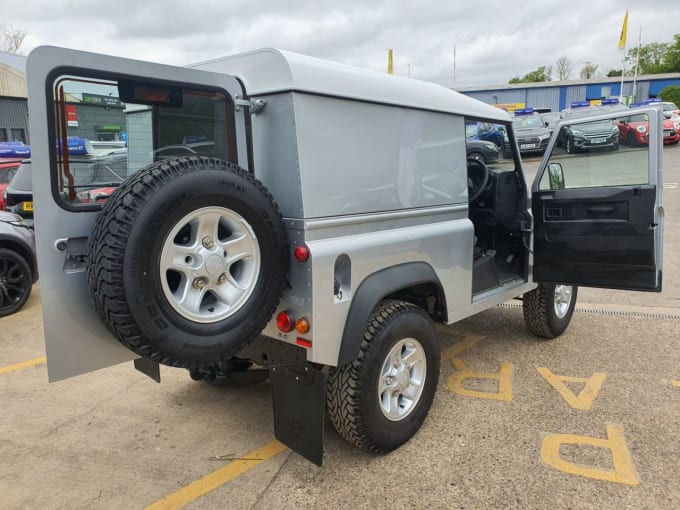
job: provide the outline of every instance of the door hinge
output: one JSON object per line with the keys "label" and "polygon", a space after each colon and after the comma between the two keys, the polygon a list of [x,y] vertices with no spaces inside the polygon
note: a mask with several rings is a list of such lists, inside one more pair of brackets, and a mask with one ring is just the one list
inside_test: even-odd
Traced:
{"label": "door hinge", "polygon": [[254,100],[244,99],[239,96],[236,96],[235,99],[236,110],[239,111],[241,107],[249,109],[251,114],[258,114],[266,107],[267,103],[267,99],[258,99]]}

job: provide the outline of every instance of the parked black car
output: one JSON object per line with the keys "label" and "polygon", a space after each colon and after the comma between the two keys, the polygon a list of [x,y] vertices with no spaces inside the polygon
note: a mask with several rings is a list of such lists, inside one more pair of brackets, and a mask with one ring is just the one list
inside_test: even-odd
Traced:
{"label": "parked black car", "polygon": [[33,229],[29,227],[20,216],[6,212],[0,211],[0,317],[6,316],[16,312],[25,304],[31,294],[32,286],[38,279],[38,273]]}
{"label": "parked black car", "polygon": [[500,151],[497,145],[493,142],[473,139],[467,139],[466,144],[466,149],[467,157],[476,159],[486,164],[498,163],[499,155]]}
{"label": "parked black car", "polygon": [[546,150],[551,134],[550,130],[545,127],[541,116],[537,114],[517,115],[513,119],[513,127],[515,132],[520,153],[534,152],[538,152],[542,153]]}
{"label": "parked black car", "polygon": [[[595,121],[574,126],[564,126],[559,133],[558,144],[564,147],[567,153],[571,153],[591,149],[598,149],[619,150],[619,129],[611,119]],[[601,114],[602,110],[595,108],[577,108],[563,111],[563,119],[581,118]]]}

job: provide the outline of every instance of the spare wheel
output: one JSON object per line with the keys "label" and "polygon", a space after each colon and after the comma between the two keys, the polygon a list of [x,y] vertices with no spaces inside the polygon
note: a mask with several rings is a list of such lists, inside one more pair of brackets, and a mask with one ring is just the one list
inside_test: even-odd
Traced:
{"label": "spare wheel", "polygon": [[109,197],[97,219],[89,242],[87,264],[87,276],[90,295],[104,324],[124,345],[140,355],[171,366],[197,368],[224,362],[259,334],[271,317],[281,296],[288,270],[288,251],[280,213],[269,192],[252,174],[230,163],[217,159],[191,156],[154,163],[127,180]]}

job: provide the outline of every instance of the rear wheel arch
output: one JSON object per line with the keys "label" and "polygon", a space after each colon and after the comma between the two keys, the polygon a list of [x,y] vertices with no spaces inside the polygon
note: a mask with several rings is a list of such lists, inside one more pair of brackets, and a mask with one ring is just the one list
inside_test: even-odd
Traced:
{"label": "rear wheel arch", "polygon": [[[386,299],[399,299],[417,304],[427,311],[440,315],[442,320],[446,321],[446,302],[443,288],[432,266],[424,262],[410,262],[382,269],[366,277],[359,286],[354,294],[343,332],[337,365],[342,366],[354,360],[359,352],[364,331],[371,315],[376,307]],[[432,296],[435,301],[428,305],[428,296]]]}

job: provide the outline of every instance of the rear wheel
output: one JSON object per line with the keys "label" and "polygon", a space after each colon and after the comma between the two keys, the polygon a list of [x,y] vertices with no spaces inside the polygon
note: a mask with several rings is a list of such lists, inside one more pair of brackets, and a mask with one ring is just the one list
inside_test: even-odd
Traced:
{"label": "rear wheel", "polygon": [[565,144],[565,149],[568,154],[572,154],[576,152],[575,146],[574,145],[573,140],[571,137],[567,137]]}
{"label": "rear wheel", "polygon": [[26,260],[19,254],[13,250],[0,248],[0,317],[6,316],[15,313],[26,303],[31,293],[33,280],[31,268]]}
{"label": "rear wheel", "polygon": [[568,327],[574,311],[577,295],[578,287],[559,284],[551,284],[541,283],[537,288],[523,296],[523,308],[525,323],[529,331],[536,336],[548,339],[556,338]]}
{"label": "rear wheel", "polygon": [[216,159],[192,156],[154,163],[123,183],[106,202],[97,220],[90,241],[87,269],[90,294],[102,321],[123,344],[138,354],[172,366],[195,368],[219,365],[252,340],[270,319],[282,293],[288,267],[285,237],[278,208],[265,188],[249,173],[232,164]]}
{"label": "rear wheel", "polygon": [[379,305],[370,317],[357,359],[332,371],[328,380],[327,405],[330,418],[337,431],[349,442],[363,449],[376,453],[385,453],[395,449],[410,439],[418,430],[427,416],[436,390],[439,374],[439,350],[436,334],[430,318],[421,308],[406,302],[388,300]]}

